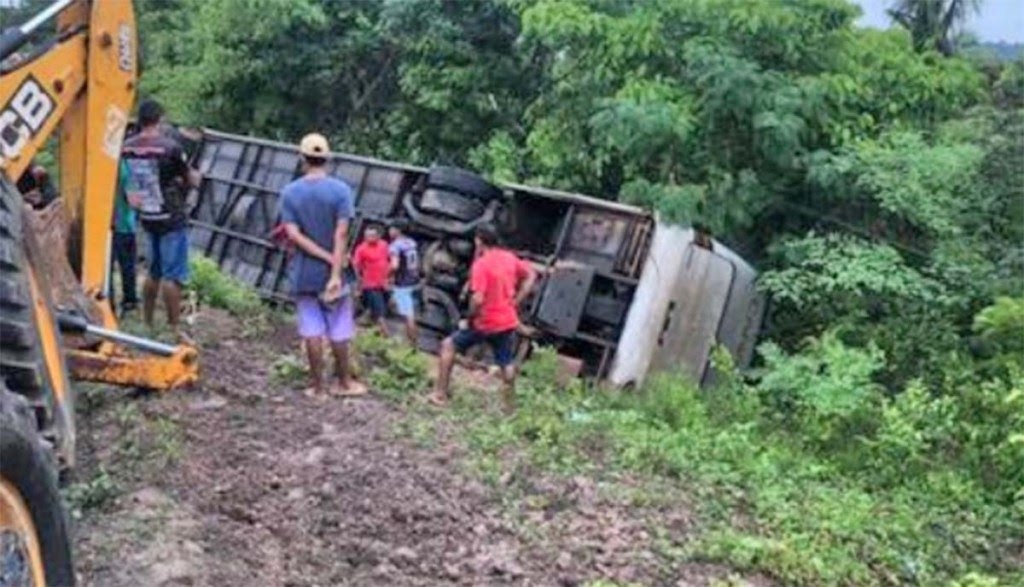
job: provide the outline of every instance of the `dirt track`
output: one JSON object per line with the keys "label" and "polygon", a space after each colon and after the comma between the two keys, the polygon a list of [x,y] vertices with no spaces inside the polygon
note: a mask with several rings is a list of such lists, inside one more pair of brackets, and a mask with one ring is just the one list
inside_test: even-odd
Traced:
{"label": "dirt track", "polygon": [[[200,321],[197,334],[203,348],[204,383],[196,390],[143,398],[102,397],[79,419],[81,463],[78,480],[89,480],[101,470],[119,471],[117,496],[98,507],[83,509],[76,526],[76,552],[81,584],[108,587],[147,585],[386,585],[489,584],[580,585],[599,579],[645,584],[706,585],[729,574],[719,567],[695,563],[677,564],[665,553],[684,544],[693,524],[685,505],[638,506],[612,497],[594,480],[537,478],[518,484],[515,499],[508,492],[472,481],[460,474],[458,444],[442,439],[428,451],[394,435],[395,424],[404,414],[378,398],[316,401],[270,384],[269,364],[294,344],[286,330],[258,341],[244,339],[236,322],[213,311]],[[179,457],[165,461],[146,456],[158,438],[165,452],[175,453],[174,435],[180,437]],[[124,466],[125,458],[140,458],[139,466]]]}

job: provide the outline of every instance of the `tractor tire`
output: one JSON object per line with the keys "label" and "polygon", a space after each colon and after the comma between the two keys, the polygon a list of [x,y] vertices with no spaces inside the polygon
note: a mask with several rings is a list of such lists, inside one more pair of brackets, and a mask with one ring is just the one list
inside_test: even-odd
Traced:
{"label": "tractor tire", "polygon": [[458,309],[452,297],[444,291],[429,286],[423,288],[421,293],[422,303],[422,310],[418,321],[422,327],[442,333],[442,338],[455,330],[459,319]]}
{"label": "tractor tire", "polygon": [[442,338],[453,330],[452,325],[447,314],[442,305],[431,303],[427,303],[423,305],[419,318],[421,326],[427,329],[441,333]]}
{"label": "tractor tire", "polygon": [[454,191],[434,187],[430,187],[424,192],[420,202],[420,208],[425,211],[462,221],[471,221],[481,216],[485,210],[484,204],[476,198]]}
{"label": "tractor tire", "polygon": [[59,492],[55,463],[39,435],[34,412],[24,397],[10,392],[5,384],[0,381],[0,511],[4,522],[0,529],[0,585],[72,586],[75,582],[66,514]]}
{"label": "tractor tire", "polygon": [[447,191],[453,191],[486,203],[502,197],[502,190],[477,174],[462,169],[451,167],[435,166],[430,168],[427,181],[428,187],[438,188]]}
{"label": "tractor tire", "polygon": [[458,276],[448,273],[434,272],[428,281],[429,285],[452,294],[458,295],[463,285],[463,281]]}
{"label": "tractor tire", "polygon": [[461,259],[465,260],[472,259],[474,252],[474,241],[467,239],[456,239],[458,238],[448,240],[448,250]]}
{"label": "tractor tire", "polygon": [[[52,391],[54,389],[44,357],[28,274],[26,253],[22,233],[22,216],[20,198],[13,189],[5,184],[0,186],[0,348],[0,379],[9,391],[24,397],[28,405],[34,410],[40,434],[48,448],[73,459],[73,446],[74,430],[72,405],[56,406]],[[49,326],[53,333],[60,333],[54,320]],[[60,369],[66,369],[62,363]]]}

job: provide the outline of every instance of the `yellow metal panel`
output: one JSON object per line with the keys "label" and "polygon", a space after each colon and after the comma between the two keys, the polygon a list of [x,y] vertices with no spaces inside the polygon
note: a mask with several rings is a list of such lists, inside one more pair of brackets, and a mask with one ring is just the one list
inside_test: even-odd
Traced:
{"label": "yellow metal panel", "polygon": [[171,357],[137,356],[127,356],[115,347],[107,347],[97,352],[82,350],[70,350],[67,355],[71,372],[76,379],[144,388],[163,391],[190,385],[196,382],[199,376],[197,351],[193,347],[179,346]]}
{"label": "yellow metal panel", "polygon": [[[0,477],[0,531],[11,532],[19,539],[12,541],[14,548],[19,548],[29,563],[28,569],[32,587],[45,587],[46,583],[42,550],[38,536],[38,532],[33,522],[32,513],[26,505],[17,487]],[[8,551],[5,556],[11,556]]]}
{"label": "yellow metal panel", "polygon": [[[78,244],[81,232],[79,228],[83,213],[85,187],[86,133],[85,117],[86,105],[84,96],[74,102],[69,108],[61,124],[61,131],[59,137],[59,164],[60,190],[68,213],[72,234],[68,237]],[[71,260],[76,269],[80,269],[80,260],[76,258]]]}
{"label": "yellow metal panel", "polygon": [[0,129],[7,129],[0,144],[0,171],[13,183],[19,179],[69,110],[85,83],[86,43],[84,35],[79,35],[66,40],[36,60],[0,77]]}
{"label": "yellow metal panel", "polygon": [[42,296],[34,270],[30,265],[28,273],[38,338],[43,354],[52,388],[56,401],[63,403],[69,395],[69,387],[64,370],[59,336],[54,327],[55,322],[54,318]]}
{"label": "yellow metal panel", "polygon": [[135,98],[137,67],[137,40],[134,13],[130,2],[105,1],[92,3],[89,33],[86,145],[85,189],[82,221],[81,278],[83,288],[89,295],[100,295],[106,284],[112,221],[121,145],[130,110]]}
{"label": "yellow metal panel", "polygon": [[46,295],[40,284],[40,276],[36,274],[37,268],[31,261],[26,267],[36,330],[36,334],[53,400],[52,406],[55,423],[60,433],[57,440],[57,455],[67,465],[73,467],[76,459],[75,450],[76,429],[74,418],[74,391],[70,383],[62,347],[62,338],[57,329],[57,324],[51,305],[47,303]]}

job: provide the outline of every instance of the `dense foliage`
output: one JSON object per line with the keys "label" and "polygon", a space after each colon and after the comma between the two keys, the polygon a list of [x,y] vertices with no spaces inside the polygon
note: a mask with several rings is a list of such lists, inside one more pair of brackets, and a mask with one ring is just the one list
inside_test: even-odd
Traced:
{"label": "dense foliage", "polygon": [[498,179],[537,183],[647,205],[673,221],[701,222],[763,269],[762,286],[774,302],[755,372],[700,395],[679,379],[661,379],[628,403],[577,397],[540,398],[554,391],[536,382],[518,419],[486,429],[558,454],[562,435],[601,433],[611,444],[618,466],[691,480],[709,503],[746,516],[746,524],[730,524],[733,514],[717,513],[700,555],[760,569],[799,584],[990,583],[1024,581],[1024,133],[1024,62],[998,62],[968,51],[955,56],[949,20],[978,2],[896,2],[904,29],[864,30],[853,26],[859,10],[846,0],[385,0],[370,2],[315,0],[137,0],[143,32],[145,92],[163,98],[178,121],[292,141],[311,128],[327,133],[342,149],[422,164],[443,162],[469,166]]}

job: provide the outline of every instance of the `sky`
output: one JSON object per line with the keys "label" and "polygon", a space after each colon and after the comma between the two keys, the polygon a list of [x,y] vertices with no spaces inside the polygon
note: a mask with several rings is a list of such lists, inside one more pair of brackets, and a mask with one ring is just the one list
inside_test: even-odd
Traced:
{"label": "sky", "polygon": [[[973,33],[982,41],[993,42],[1002,41],[1024,43],[1024,0],[982,0],[980,14],[972,14],[967,23],[966,29]],[[852,0],[863,8],[863,15],[859,23],[866,26],[885,28],[892,22],[884,11],[893,4],[893,0]]]}

